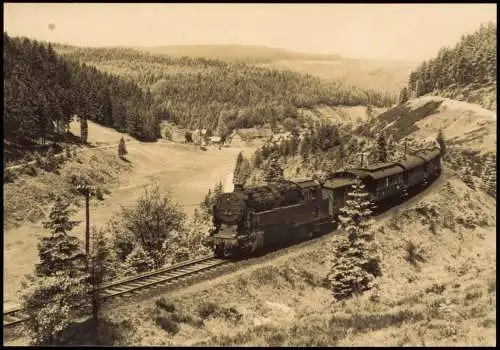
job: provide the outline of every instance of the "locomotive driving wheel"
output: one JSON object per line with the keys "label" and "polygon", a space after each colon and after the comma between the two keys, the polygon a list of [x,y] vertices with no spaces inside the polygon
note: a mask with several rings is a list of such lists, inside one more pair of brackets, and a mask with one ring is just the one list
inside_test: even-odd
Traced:
{"label": "locomotive driving wheel", "polygon": [[214,252],[216,257],[223,258],[225,257],[225,250],[224,246],[217,245]]}

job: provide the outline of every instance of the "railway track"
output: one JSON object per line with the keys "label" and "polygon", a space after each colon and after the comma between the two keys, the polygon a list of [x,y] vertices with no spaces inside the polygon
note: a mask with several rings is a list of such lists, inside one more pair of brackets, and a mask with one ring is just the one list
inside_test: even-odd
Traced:
{"label": "railway track", "polygon": [[[139,293],[146,289],[171,285],[181,282],[192,276],[197,276],[221,266],[226,265],[233,262],[227,260],[219,259],[212,256],[207,256],[202,258],[179,263],[168,267],[118,280],[111,281],[101,285],[99,293],[101,300],[104,300]],[[406,201],[377,215],[375,219],[380,220],[389,215],[394,209],[401,209],[419,200],[428,193],[430,189],[435,187],[445,179],[441,175],[427,188]],[[15,306],[7,309],[3,312],[3,324],[4,328],[22,323],[29,318],[21,312],[19,306]],[[300,246],[305,245],[312,244],[319,239],[326,239],[321,237],[299,244]]]}
{"label": "railway track", "polygon": [[[99,291],[99,295],[102,300],[123,296],[133,293],[138,293],[145,289],[158,287],[166,285],[171,285],[184,280],[189,277],[202,274],[210,270],[211,271],[216,268],[230,263],[230,261],[216,258],[212,256],[205,257],[180,263],[153,271],[102,284]],[[26,321],[29,317],[23,314],[19,306],[13,306],[3,312],[3,328],[16,325]]]}

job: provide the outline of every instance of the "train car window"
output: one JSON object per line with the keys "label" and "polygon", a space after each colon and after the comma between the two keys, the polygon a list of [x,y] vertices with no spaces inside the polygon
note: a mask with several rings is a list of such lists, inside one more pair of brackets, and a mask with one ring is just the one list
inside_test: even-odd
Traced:
{"label": "train car window", "polygon": [[248,228],[251,228],[253,223],[255,222],[254,216],[255,216],[253,212],[250,212],[248,216],[247,225]]}
{"label": "train car window", "polygon": [[310,200],[310,195],[309,191],[305,190],[304,189],[303,194],[304,200]]}
{"label": "train car window", "polygon": [[310,192],[311,199],[317,199],[317,193],[316,189],[312,189]]}

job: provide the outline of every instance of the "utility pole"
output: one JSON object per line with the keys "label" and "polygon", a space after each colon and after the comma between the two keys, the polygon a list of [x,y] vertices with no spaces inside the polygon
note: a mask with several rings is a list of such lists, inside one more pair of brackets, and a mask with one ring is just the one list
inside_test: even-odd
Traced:
{"label": "utility pole", "polygon": [[361,162],[360,167],[362,168],[363,167],[363,163],[364,153],[361,153]]}
{"label": "utility pole", "polygon": [[90,253],[90,248],[89,250],[90,242],[90,190],[87,186],[85,189],[86,205],[86,223],[85,244],[85,248],[86,256],[88,257]]}
{"label": "utility pole", "polygon": [[85,195],[85,200],[86,204],[85,207],[86,211],[85,244],[85,253],[87,257],[89,257],[90,251],[90,198],[92,191],[92,190],[89,185],[83,184],[81,185],[77,185],[77,188],[80,192],[81,193]]}

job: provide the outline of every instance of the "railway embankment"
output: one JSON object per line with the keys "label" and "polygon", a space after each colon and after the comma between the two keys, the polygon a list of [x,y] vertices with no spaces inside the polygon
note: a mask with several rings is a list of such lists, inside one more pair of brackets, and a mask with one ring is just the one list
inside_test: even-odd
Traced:
{"label": "railway embankment", "polygon": [[[328,269],[330,236],[323,237],[316,242],[297,249],[290,248],[270,259],[266,259],[222,276],[162,295],[162,300],[153,298],[107,311],[100,341],[110,345],[340,345],[348,346],[365,345],[494,345],[496,334],[496,253],[495,200],[485,194],[471,190],[453,173],[445,168],[442,177],[422,195],[380,216],[373,228],[379,247],[383,275],[377,279],[378,288],[342,303],[333,303],[328,283],[324,282]],[[76,344],[88,343],[89,339],[73,339]]]}

